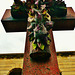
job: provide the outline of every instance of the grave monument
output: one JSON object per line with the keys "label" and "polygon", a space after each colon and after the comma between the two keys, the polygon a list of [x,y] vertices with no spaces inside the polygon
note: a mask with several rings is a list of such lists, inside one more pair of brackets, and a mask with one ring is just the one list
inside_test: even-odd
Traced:
{"label": "grave monument", "polygon": [[[74,29],[75,23],[74,24],[75,18],[75,14],[71,14],[74,13],[71,8],[67,8],[65,2],[61,0],[56,0],[58,1],[54,0],[27,0],[26,2],[24,1],[18,0],[14,0],[14,2],[12,6],[11,5],[11,9],[7,9],[4,15],[1,20],[6,31],[7,32],[12,32],[27,31],[26,40],[25,51],[24,56],[23,71],[23,75],[60,75],[60,72],[58,66],[56,54],[54,42],[52,30],[53,27],[53,30],[61,30],[70,29]],[[64,22],[64,25],[61,24]],[[68,27],[68,23],[69,21],[69,25]],[[64,26],[65,24],[65,28]]]}

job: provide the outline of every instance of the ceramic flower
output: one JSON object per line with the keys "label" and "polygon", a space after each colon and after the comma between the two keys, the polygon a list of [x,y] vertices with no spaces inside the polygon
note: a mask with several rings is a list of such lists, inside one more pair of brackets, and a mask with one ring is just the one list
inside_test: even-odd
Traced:
{"label": "ceramic flower", "polygon": [[[46,4],[45,4],[42,2],[38,0],[36,0],[35,5],[32,5],[28,15],[29,15],[28,20],[30,22],[30,26],[26,29],[29,29],[27,30],[31,32],[29,35],[29,40],[32,41],[32,46],[34,51],[36,48],[36,51],[38,47],[40,50],[44,50],[45,46],[50,44],[51,39],[49,34],[48,31],[51,27],[53,24],[51,20],[51,17],[48,13],[46,9]],[[41,6],[41,10],[39,7],[37,6]],[[35,8],[36,5],[38,8]],[[44,4],[41,4],[42,3]]]}

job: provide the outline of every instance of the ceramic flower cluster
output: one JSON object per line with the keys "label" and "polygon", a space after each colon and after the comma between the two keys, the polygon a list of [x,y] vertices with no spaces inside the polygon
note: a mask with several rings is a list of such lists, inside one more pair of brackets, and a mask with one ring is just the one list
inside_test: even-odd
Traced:
{"label": "ceramic flower cluster", "polygon": [[34,4],[31,5],[31,9],[29,11],[28,16],[28,20],[29,24],[27,28],[30,33],[29,36],[29,41],[33,43],[32,44],[33,50],[37,50],[38,49],[42,51],[45,50],[45,46],[49,46],[50,45],[51,37],[50,39],[50,34],[48,32],[52,27],[53,26],[53,22],[51,21],[51,17],[48,13],[48,9],[46,8],[47,6],[47,2],[42,0],[36,0]]}

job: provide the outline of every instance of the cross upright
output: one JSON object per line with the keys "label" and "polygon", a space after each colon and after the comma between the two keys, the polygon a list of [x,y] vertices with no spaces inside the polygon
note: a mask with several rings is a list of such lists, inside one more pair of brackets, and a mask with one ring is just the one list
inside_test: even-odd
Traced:
{"label": "cross upright", "polygon": [[[51,31],[56,30],[73,30],[75,26],[75,14],[71,7],[67,7],[67,15],[64,17],[52,17],[52,21],[53,21],[55,22],[53,28],[54,29],[50,29],[49,34],[51,35],[51,39],[50,48],[51,56],[48,61],[40,61],[42,62],[38,61],[35,61],[31,60],[30,55],[29,57],[30,52],[30,48],[31,44],[29,41],[29,37],[28,36],[29,34],[27,30],[27,24],[28,23],[27,19],[14,19],[11,15],[11,9],[6,9],[6,10],[2,18],[2,20],[1,20],[4,27],[7,33],[8,32],[25,32],[27,31],[26,40],[25,50],[24,55],[23,72],[22,74],[25,75],[60,75],[60,72],[58,66],[56,53],[55,48],[53,36],[53,32]],[[14,0],[16,1],[18,0]],[[32,2],[33,4],[33,1]]]}

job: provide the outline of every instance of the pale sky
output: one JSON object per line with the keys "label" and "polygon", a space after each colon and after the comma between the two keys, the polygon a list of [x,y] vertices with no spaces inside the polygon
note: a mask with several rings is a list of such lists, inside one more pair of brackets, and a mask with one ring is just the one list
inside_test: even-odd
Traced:
{"label": "pale sky", "polygon": [[[1,22],[1,21],[0,22],[0,54],[11,53],[24,53],[25,44],[26,38],[26,32],[22,32],[16,33],[18,32],[14,33],[6,33]],[[70,30],[72,31],[53,31],[54,38],[55,44],[56,52],[63,51],[75,51],[75,30]],[[10,7],[13,3],[13,0],[0,0],[0,20],[1,20],[1,19],[6,9],[10,9]],[[72,7],[74,10],[75,12],[75,3],[74,5],[75,1],[74,3],[75,0],[65,0],[65,1],[67,5],[67,7]]]}

